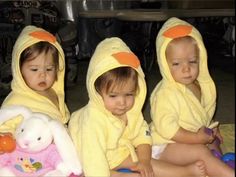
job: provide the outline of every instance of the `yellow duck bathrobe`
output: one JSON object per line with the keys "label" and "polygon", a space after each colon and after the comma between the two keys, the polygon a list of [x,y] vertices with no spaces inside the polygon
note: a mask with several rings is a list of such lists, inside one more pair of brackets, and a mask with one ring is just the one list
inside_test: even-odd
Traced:
{"label": "yellow duck bathrobe", "polygon": [[[91,59],[88,70],[86,83],[89,97],[89,101],[86,106],[73,113],[69,123],[69,130],[76,146],[81,160],[85,176],[93,177],[94,176],[110,177],[110,170],[116,167],[120,164],[130,155],[131,155],[133,161],[137,162],[137,156],[134,148],[141,144],[151,144],[151,139],[149,129],[147,124],[143,117],[141,110],[145,100],[146,92],[146,86],[143,72],[138,59],[130,50],[123,41],[115,37],[113,38],[108,38],[99,43]],[[128,122],[127,126],[119,119],[106,110],[101,96],[96,92],[94,84],[98,77],[109,70],[119,67],[123,67],[124,66],[129,66],[135,69],[138,73],[138,78],[139,90],[136,96],[133,108],[127,112]]]}
{"label": "yellow duck bathrobe", "polygon": [[[64,53],[60,45],[56,40],[56,39],[52,34],[48,32],[43,29],[32,26],[26,26],[22,31],[19,36],[14,46],[12,56],[12,71],[13,79],[11,83],[11,88],[12,90],[3,102],[2,107],[10,105],[21,105],[25,106],[29,108],[35,112],[41,112],[47,114],[53,118],[58,120],[65,124],[68,122],[69,116],[69,112],[67,107],[65,103],[64,86],[65,61]],[[22,76],[20,69],[20,56],[23,51],[28,47],[40,41],[45,41],[49,42],[57,48],[59,52],[59,69],[57,77],[57,80],[52,87],[55,91],[58,96],[59,105],[59,109],[47,98],[37,93],[27,86]],[[7,131],[14,132],[15,127],[20,122],[20,116],[7,122],[2,126],[0,127],[0,131]]]}
{"label": "yellow duck bathrobe", "polygon": [[[215,85],[208,71],[207,60],[207,54],[201,35],[196,28],[194,28],[191,24],[174,17],[166,21],[158,34],[156,41],[157,60],[160,70],[162,76],[162,80],[157,85],[152,92],[150,101],[151,109],[151,116],[152,120],[151,127],[151,132],[154,145],[163,145],[169,143],[174,143],[171,139],[176,133],[180,127],[196,133],[200,127],[204,126],[209,127],[211,123],[215,111],[216,103],[216,92]],[[200,85],[201,91],[201,101],[198,100],[191,91],[187,89],[183,84],[176,83],[171,74],[167,63],[165,53],[167,45],[173,38],[182,37],[185,36],[191,36],[196,40],[200,51],[199,71],[199,75],[197,79]]]}

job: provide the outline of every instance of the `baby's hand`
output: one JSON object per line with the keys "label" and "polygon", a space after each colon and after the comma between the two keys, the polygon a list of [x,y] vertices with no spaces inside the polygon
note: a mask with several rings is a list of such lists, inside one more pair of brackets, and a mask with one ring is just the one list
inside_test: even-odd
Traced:
{"label": "baby's hand", "polygon": [[150,163],[151,162],[138,162],[137,165],[131,168],[132,171],[136,171],[140,173],[141,177],[154,177],[154,175],[152,167]]}
{"label": "baby's hand", "polygon": [[213,131],[215,135],[215,137],[214,141],[210,144],[207,146],[211,149],[213,149],[220,153],[221,155],[223,154],[222,150],[220,146],[223,142],[223,137],[222,137],[218,128],[218,127],[214,128],[213,127]]}
{"label": "baby's hand", "polygon": [[215,138],[215,135],[212,129],[207,128],[207,127],[204,126],[202,127],[198,130],[197,135],[199,142],[203,144],[207,144],[212,143]]}

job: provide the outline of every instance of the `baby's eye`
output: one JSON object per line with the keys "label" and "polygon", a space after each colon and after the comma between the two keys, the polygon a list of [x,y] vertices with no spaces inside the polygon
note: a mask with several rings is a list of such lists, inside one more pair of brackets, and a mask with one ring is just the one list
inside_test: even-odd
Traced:
{"label": "baby's eye", "polygon": [[130,93],[126,94],[126,96],[134,96],[134,94],[133,93]]}
{"label": "baby's eye", "polygon": [[21,129],[21,132],[24,132],[24,129]]}
{"label": "baby's eye", "polygon": [[117,96],[115,95],[109,95],[109,97],[114,98]]}
{"label": "baby's eye", "polygon": [[198,63],[197,60],[193,60],[189,62],[195,64]]}
{"label": "baby's eye", "polygon": [[37,140],[40,141],[41,139],[41,137],[38,137]]}
{"label": "baby's eye", "polygon": [[174,66],[178,66],[180,64],[176,62],[171,64]]}
{"label": "baby's eye", "polygon": [[48,71],[54,71],[54,67],[49,67],[45,69]]}
{"label": "baby's eye", "polygon": [[38,71],[38,69],[34,68],[29,69],[34,72]]}

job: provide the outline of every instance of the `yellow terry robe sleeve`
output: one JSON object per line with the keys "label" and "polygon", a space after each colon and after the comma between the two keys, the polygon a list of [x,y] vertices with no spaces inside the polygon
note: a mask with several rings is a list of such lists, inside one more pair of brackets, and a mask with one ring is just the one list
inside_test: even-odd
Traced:
{"label": "yellow terry robe sleeve", "polygon": [[[82,115],[76,112],[74,114],[73,112],[70,122],[69,127],[72,139],[74,140],[75,145],[78,150],[78,154],[80,154],[80,158],[82,162],[83,169],[86,176],[97,176],[98,173],[100,177],[101,176],[109,176],[109,165],[106,159],[106,154],[103,152],[106,152],[106,133],[102,131],[107,127],[105,126],[103,121],[99,121],[100,119],[99,118],[91,120],[89,115],[83,115],[83,118],[79,119]],[[102,117],[99,113],[98,111],[96,115],[96,116],[101,117]],[[83,126],[80,125],[83,121]],[[95,111],[94,109],[93,112]],[[89,114],[92,112],[88,113]],[[85,118],[87,117],[88,119]]]}

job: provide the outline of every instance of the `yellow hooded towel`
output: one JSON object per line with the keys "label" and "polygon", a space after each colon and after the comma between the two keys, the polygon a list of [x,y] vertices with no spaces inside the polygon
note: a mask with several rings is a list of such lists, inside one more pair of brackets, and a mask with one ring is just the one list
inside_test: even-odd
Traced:
{"label": "yellow hooded towel", "polygon": [[[11,83],[11,88],[12,90],[3,102],[2,107],[10,105],[21,105],[25,106],[29,108],[35,112],[41,112],[47,114],[53,118],[59,120],[63,123],[67,123],[69,116],[69,112],[67,107],[65,103],[64,86],[65,61],[64,53],[59,43],[57,42],[55,37],[50,33],[41,28],[38,28],[34,26],[26,26],[22,31],[19,36],[14,46],[12,56],[12,71],[13,79]],[[20,69],[20,57],[22,52],[28,47],[41,41],[48,41],[58,49],[59,53],[59,68],[57,80],[54,84],[53,88],[58,96],[59,105],[59,109],[47,98],[37,93],[27,86],[22,76]],[[4,124],[0,129],[2,131],[8,131],[13,132],[16,126],[20,120],[18,117],[14,119],[9,121]]]}
{"label": "yellow hooded towel", "polygon": [[[156,41],[157,60],[160,70],[162,76],[162,80],[157,85],[152,92],[150,101],[151,109],[151,116],[152,120],[151,127],[151,132],[154,146],[169,143],[173,143],[171,139],[176,133],[180,127],[196,133],[200,127],[204,126],[209,127],[211,123],[215,111],[216,103],[216,92],[215,85],[209,73],[207,63],[207,54],[201,35],[198,30],[189,23],[174,17],[166,21],[158,34]],[[196,40],[200,51],[199,71],[199,75],[197,79],[201,88],[201,102],[196,98],[191,91],[187,89],[184,85],[175,82],[170,72],[166,59],[165,53],[168,43],[174,38],[182,37],[184,36],[191,36]]]}
{"label": "yellow hooded towel", "polygon": [[[135,163],[138,159],[134,148],[141,144],[151,144],[151,139],[148,126],[144,119],[141,111],[145,100],[146,92],[146,85],[143,72],[138,59],[121,39],[114,37],[112,38],[108,38],[99,43],[91,59],[88,70],[86,83],[89,96],[89,101],[87,105],[79,110],[73,113],[69,123],[69,130],[76,147],[81,160],[85,176],[110,176],[110,170],[116,167],[120,164],[130,155]],[[96,90],[94,84],[97,78],[104,73],[112,69],[119,67],[123,67],[125,66],[129,66],[135,69],[138,74],[139,91],[136,96],[133,108],[127,112],[128,122],[126,126],[123,121],[122,121],[113,115],[107,110],[105,108],[102,98]]]}

